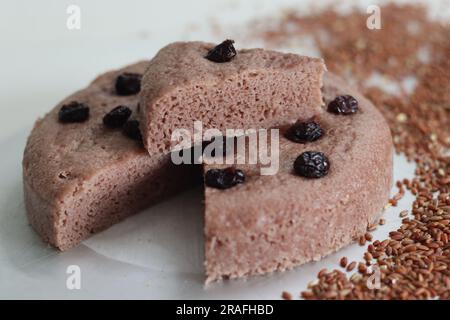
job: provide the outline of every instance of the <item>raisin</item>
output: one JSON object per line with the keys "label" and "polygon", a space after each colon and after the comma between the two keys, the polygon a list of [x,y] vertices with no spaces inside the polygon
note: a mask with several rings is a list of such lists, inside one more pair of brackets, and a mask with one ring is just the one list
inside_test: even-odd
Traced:
{"label": "raisin", "polygon": [[317,122],[313,121],[308,121],[306,122],[298,122],[288,129],[286,133],[286,138],[294,142],[301,143],[312,142],[317,140],[322,137],[324,131]]}
{"label": "raisin", "polygon": [[336,97],[334,100],[329,103],[328,107],[328,111],[337,114],[347,115],[352,114],[357,112],[358,108],[358,102],[353,96],[349,95],[343,95]]}
{"label": "raisin", "polygon": [[219,63],[228,62],[232,60],[236,55],[236,51],[233,45],[234,41],[235,40],[225,40],[220,44],[210,50],[207,54],[205,58],[211,61]]}
{"label": "raisin", "polygon": [[323,152],[310,151],[306,151],[299,155],[296,159],[294,163],[294,169],[297,174],[304,177],[309,178],[320,178],[324,176],[328,173],[329,167],[329,163],[328,159]]}
{"label": "raisin", "polygon": [[115,89],[117,94],[120,95],[124,96],[131,95],[139,93],[139,92],[141,88],[141,79],[143,77],[139,74],[126,72],[121,74],[116,78]]}
{"label": "raisin", "polygon": [[207,186],[219,189],[227,189],[237,185],[245,181],[245,175],[243,171],[232,167],[224,169],[211,169],[206,172],[205,177],[205,183]]}
{"label": "raisin", "polygon": [[59,111],[58,117],[60,122],[64,123],[68,123],[83,122],[89,118],[89,107],[86,105],[82,103],[75,101],[70,102],[70,103],[63,105]]}
{"label": "raisin", "polygon": [[141,132],[139,126],[139,121],[135,120],[128,120],[123,126],[123,131],[125,135],[134,140],[141,141],[142,141],[142,137]]}
{"label": "raisin", "polygon": [[130,116],[132,112],[131,109],[125,106],[117,106],[108,113],[103,117],[103,121],[104,125],[110,128],[117,128],[123,126]]}

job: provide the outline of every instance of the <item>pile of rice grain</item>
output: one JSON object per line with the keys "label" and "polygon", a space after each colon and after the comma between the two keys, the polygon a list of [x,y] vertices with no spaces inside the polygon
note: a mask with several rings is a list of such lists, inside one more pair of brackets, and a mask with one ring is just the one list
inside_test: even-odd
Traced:
{"label": "pile of rice grain", "polygon": [[[348,265],[345,256],[341,261],[341,267],[358,270],[349,278],[344,269],[322,270],[315,281],[300,295],[306,299],[450,299],[450,159],[449,155],[450,135],[450,26],[428,19],[426,8],[414,5],[397,6],[393,3],[381,7],[382,29],[370,31],[366,26],[367,14],[356,10],[344,16],[332,8],[309,16],[303,16],[295,11],[289,11],[281,18],[276,18],[271,27],[264,27],[265,23],[258,24],[256,37],[270,46],[284,46],[296,38],[301,41],[306,35],[313,38],[330,70],[355,83],[366,96],[371,99],[384,115],[391,129],[396,152],[405,154],[408,159],[416,162],[417,168],[413,180],[397,181],[398,193],[389,203],[394,206],[408,188],[416,198],[408,216],[401,212],[403,218],[401,227],[390,232],[389,239],[375,241],[369,244],[360,262],[352,262]],[[375,73],[398,85],[398,91],[389,93],[370,85],[370,79]],[[373,280],[374,265],[380,269],[380,289],[370,289],[367,285],[367,280]],[[405,79],[414,76],[416,82],[412,89],[404,86]],[[371,237],[360,238],[361,246],[371,241]],[[369,226],[369,232],[377,226]],[[284,292],[283,297],[290,296]]]}

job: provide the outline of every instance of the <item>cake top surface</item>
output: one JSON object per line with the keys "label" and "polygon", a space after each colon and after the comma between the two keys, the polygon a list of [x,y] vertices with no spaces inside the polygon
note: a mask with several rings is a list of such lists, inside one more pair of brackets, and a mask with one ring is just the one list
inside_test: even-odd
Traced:
{"label": "cake top surface", "polygon": [[224,63],[219,63],[211,61],[205,58],[208,53],[215,45],[210,43],[200,42],[174,42],[162,48],[150,62],[148,68],[143,77],[143,91],[155,91],[164,89],[169,90],[174,87],[186,85],[199,82],[205,83],[226,80],[244,71],[255,72],[285,69],[288,70],[298,66],[307,64],[312,61],[319,63],[325,68],[322,59],[262,49],[246,49],[238,50],[236,55],[231,61]]}
{"label": "cake top surface", "polygon": [[[224,205],[237,206],[259,199],[274,201],[287,201],[293,197],[297,198],[300,203],[314,203],[318,206],[327,207],[327,202],[334,203],[340,198],[344,201],[349,190],[358,189],[359,185],[370,182],[364,181],[365,177],[355,176],[355,172],[364,172],[369,176],[377,173],[371,172],[373,164],[385,160],[386,154],[392,154],[393,147],[389,127],[380,112],[366,99],[354,89],[349,86],[341,79],[330,73],[325,73],[324,84],[323,92],[326,105],[339,95],[350,94],[356,98],[359,104],[358,112],[351,115],[338,115],[325,111],[313,119],[322,126],[324,133],[322,137],[316,141],[305,143],[295,143],[285,137],[287,127],[280,129],[279,151],[279,171],[274,175],[261,175],[260,167],[268,167],[260,163],[254,164],[232,164],[237,169],[242,170],[245,174],[245,182],[224,190],[206,187],[205,196],[206,209]],[[322,178],[314,179],[308,179],[297,175],[294,171],[293,165],[296,158],[305,151],[317,151],[322,152],[329,158],[330,168],[328,174]],[[223,169],[231,166],[228,164],[205,164],[204,171],[217,168]],[[386,152],[375,153],[372,151],[382,149]],[[212,210],[218,212],[221,210]]]}
{"label": "cake top surface", "polygon": [[204,128],[215,128],[224,132],[228,128],[240,129],[273,127],[289,122],[294,115],[312,116],[320,111],[322,78],[323,73],[326,68],[322,59],[308,57],[290,53],[285,53],[262,49],[246,49],[238,50],[233,58],[224,62],[211,61],[207,57],[211,51],[217,48],[213,44],[201,42],[175,42],[161,49],[151,61],[142,79],[141,104],[141,123],[145,146],[151,153],[156,151],[168,153],[174,145],[172,134],[176,129],[192,130],[194,121],[202,121]]}
{"label": "cake top surface", "polygon": [[[114,108],[120,105],[129,107],[132,111],[130,119],[136,118],[137,114],[138,94],[123,96],[117,94],[115,90],[115,82],[117,77],[125,72],[143,74],[148,62],[143,61],[115,71],[108,72],[99,76],[87,87],[69,96],[63,100],[41,119],[37,120],[30,135],[24,152],[23,165],[24,175],[27,179],[27,183],[35,190],[40,190],[43,197],[49,199],[74,187],[100,170],[107,170],[110,165],[123,161],[132,157],[148,157],[148,153],[143,148],[141,144],[125,136],[121,129],[109,129],[103,123],[103,117]],[[58,113],[62,106],[74,101],[88,105],[90,112],[89,119],[80,123],[61,123],[58,119]]]}

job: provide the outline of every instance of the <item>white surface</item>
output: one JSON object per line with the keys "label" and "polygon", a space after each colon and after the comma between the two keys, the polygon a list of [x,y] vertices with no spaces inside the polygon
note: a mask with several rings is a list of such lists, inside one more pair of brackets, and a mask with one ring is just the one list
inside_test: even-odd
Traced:
{"label": "white surface", "polygon": [[[140,59],[151,57],[162,45],[172,41],[198,39],[219,42],[224,36],[238,39],[243,33],[244,21],[256,15],[267,14],[284,5],[295,3],[304,7],[306,2],[264,0],[244,1],[116,1],[4,1],[0,15],[0,25],[2,44],[0,99],[0,149],[2,153],[0,172],[0,298],[222,298],[229,299],[252,298],[279,298],[282,289],[296,294],[303,290],[322,267],[335,268],[341,256],[345,255],[351,259],[360,259],[364,248],[354,244],[317,263],[311,263],[288,272],[213,285],[205,289],[203,285],[203,255],[201,190],[193,190],[152,208],[90,239],[69,252],[59,253],[43,244],[30,228],[26,220],[21,190],[21,161],[25,141],[33,122],[56,104],[63,97],[84,86],[99,73]],[[398,211],[409,208],[412,199],[409,195],[400,202],[398,208],[388,210],[385,214],[388,223],[374,233],[374,238],[384,239],[400,222]],[[70,31],[66,28],[67,4],[78,4],[81,8],[82,29],[78,31]],[[80,266],[82,274],[82,290],[66,290],[66,267],[74,264]],[[397,156],[395,162],[395,178],[412,177],[413,166]],[[221,37],[210,33],[213,18],[233,27]],[[307,48],[294,48],[294,51],[309,52]]]}

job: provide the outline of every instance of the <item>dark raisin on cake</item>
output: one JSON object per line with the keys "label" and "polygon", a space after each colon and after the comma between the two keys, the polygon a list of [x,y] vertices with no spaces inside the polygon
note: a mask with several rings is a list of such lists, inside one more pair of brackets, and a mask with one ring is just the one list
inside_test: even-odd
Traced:
{"label": "dark raisin on cake", "polygon": [[103,121],[104,125],[110,128],[117,128],[122,127],[131,115],[132,112],[130,108],[121,105],[116,107],[109,112],[103,117]]}
{"label": "dark raisin on cake", "polygon": [[219,189],[227,189],[237,185],[245,181],[245,175],[243,171],[232,167],[224,169],[211,169],[206,172],[205,177],[205,183],[207,186]]}
{"label": "dark raisin on cake", "polygon": [[328,158],[326,157],[324,153],[315,151],[306,151],[299,155],[296,159],[294,163],[294,171],[299,175],[306,178],[320,178],[328,174],[329,166],[330,166]]}
{"label": "dark raisin on cake", "polygon": [[303,122],[299,121],[290,127],[285,134],[286,138],[294,142],[301,143],[312,142],[317,140],[321,138],[324,133],[324,131],[318,123],[314,121],[310,120],[310,121]]}
{"label": "dark raisin on cake", "polygon": [[236,55],[236,51],[233,44],[235,40],[225,40],[220,44],[210,50],[207,54],[205,58],[211,61],[219,63],[222,63],[231,61]]}
{"label": "dark raisin on cake", "polygon": [[138,141],[142,141],[142,137],[141,132],[139,126],[139,121],[135,120],[128,120],[123,126],[123,133],[128,137],[134,140]]}
{"label": "dark raisin on cake", "polygon": [[63,123],[71,123],[82,122],[86,121],[89,117],[89,107],[85,104],[75,101],[63,105],[60,109],[58,115],[59,121]]}
{"label": "dark raisin on cake", "polygon": [[349,95],[343,95],[336,97],[334,100],[329,103],[328,108],[328,112],[334,113],[337,114],[347,115],[355,113],[358,111],[358,102],[353,96]]}
{"label": "dark raisin on cake", "polygon": [[133,95],[139,93],[141,88],[141,81],[142,75],[135,73],[125,72],[121,74],[116,78],[115,89],[117,94],[122,96]]}

